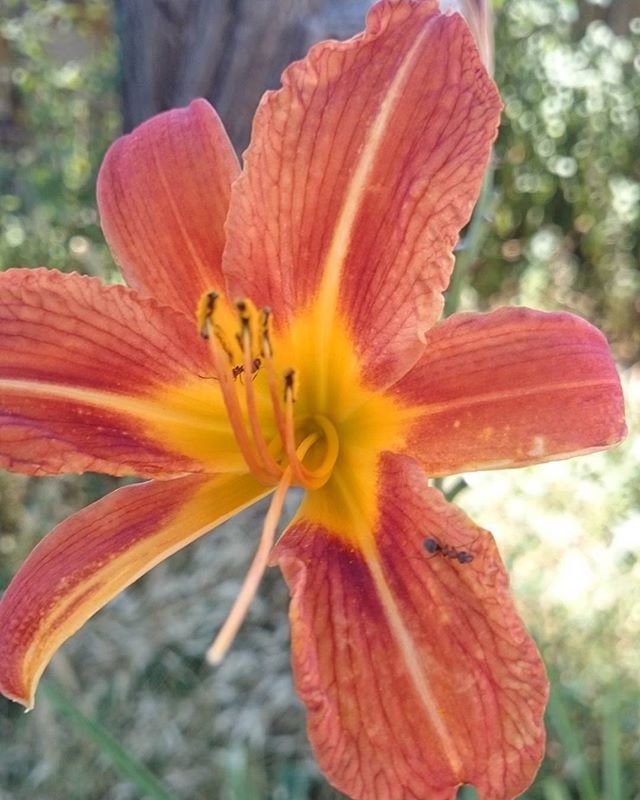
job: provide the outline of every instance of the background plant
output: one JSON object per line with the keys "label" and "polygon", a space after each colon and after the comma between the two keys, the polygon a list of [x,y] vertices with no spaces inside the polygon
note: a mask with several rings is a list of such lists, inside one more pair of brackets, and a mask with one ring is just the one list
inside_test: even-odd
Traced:
{"label": "background plant", "polygon": [[[527,470],[469,475],[457,499],[479,522],[496,532],[523,615],[539,643],[553,679],[554,690],[548,716],[548,756],[528,800],[636,800],[640,797],[639,706],[640,563],[639,384],[636,365],[640,349],[639,255],[640,221],[640,17],[615,33],[604,21],[584,22],[599,9],[572,0],[503,0],[496,7],[497,77],[507,107],[495,155],[495,177],[461,257],[467,268],[459,297],[463,307],[486,309],[505,302],[573,310],[604,328],[626,372],[625,385],[632,433],[627,444],[613,452]],[[205,666],[203,654],[237,590],[256,537],[255,515],[249,511],[239,524],[230,524],[157,568],[98,615],[55,659],[35,711],[25,717],[17,707],[0,700],[0,800],[179,798],[235,800],[330,800],[338,796],[319,777],[305,740],[303,713],[292,691],[288,662],[287,593],[278,573],[270,574],[227,661],[216,672]],[[118,279],[97,225],[94,194],[96,173],[104,151],[120,131],[117,47],[108,0],[0,0],[0,266],[45,264]],[[103,476],[32,480],[0,474],[0,587],[6,583],[32,544],[61,518],[102,494],[114,483]]]}

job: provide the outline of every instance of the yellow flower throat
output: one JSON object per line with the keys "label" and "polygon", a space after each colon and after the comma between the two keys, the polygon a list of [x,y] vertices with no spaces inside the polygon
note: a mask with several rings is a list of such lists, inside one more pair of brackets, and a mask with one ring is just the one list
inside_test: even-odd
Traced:
{"label": "yellow flower throat", "polygon": [[[319,489],[341,473],[345,461],[360,460],[359,469],[366,467],[367,456],[397,445],[402,426],[398,406],[392,399],[363,387],[360,366],[345,327],[334,318],[327,336],[326,321],[317,319],[318,314],[311,311],[278,336],[276,353],[270,309],[258,309],[248,300],[239,300],[232,309],[215,291],[202,296],[197,311],[199,333],[208,343],[229,422],[246,465],[259,481],[276,486],[288,470],[291,484],[310,490]],[[324,325],[324,337],[317,336]]]}
{"label": "yellow flower throat", "polygon": [[299,514],[324,525],[326,529],[366,554],[374,547],[372,538],[377,512],[376,490],[379,454],[384,450],[398,450],[403,443],[405,427],[410,415],[389,396],[363,387],[361,366],[346,328],[336,317],[326,320],[319,303],[278,336],[275,349],[270,309],[258,309],[248,300],[240,300],[232,307],[214,291],[202,295],[197,310],[198,333],[208,342],[226,413],[235,441],[250,472],[260,481],[275,488],[256,555],[229,616],[208,652],[209,659],[216,664],[223,658],[242,621],[268,562],[287,491],[294,484],[308,490]]}
{"label": "yellow flower throat", "polygon": [[249,469],[263,483],[277,485],[288,474],[289,483],[316,490],[327,482],[338,457],[339,445],[336,428],[328,417],[318,412],[294,414],[297,391],[297,373],[291,366],[278,377],[272,344],[271,313],[267,307],[258,311],[248,299],[235,303],[236,320],[215,292],[209,292],[200,299],[197,312],[200,335],[208,341],[229,421],[239,448]]}

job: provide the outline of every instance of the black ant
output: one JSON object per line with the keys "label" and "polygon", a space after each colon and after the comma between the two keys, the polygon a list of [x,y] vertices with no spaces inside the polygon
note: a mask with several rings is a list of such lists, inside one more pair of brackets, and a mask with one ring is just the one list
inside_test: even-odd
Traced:
{"label": "black ant", "polygon": [[474,561],[474,556],[471,552],[464,550],[460,550],[452,546],[446,544],[442,544],[436,537],[430,537],[423,540],[423,545],[427,552],[433,555],[441,554],[443,557],[457,560],[461,564],[466,564]]}
{"label": "black ant", "polygon": [[[245,370],[244,365],[240,364],[232,367],[232,375],[234,380],[243,375]],[[257,357],[253,359],[251,366],[251,372],[252,378],[254,378],[262,363],[260,358]],[[198,377],[205,379],[220,380],[215,376],[211,376],[199,375]]]}
{"label": "black ant", "polygon": [[[251,375],[255,377],[255,375],[259,369],[262,363],[260,358],[256,356],[253,360],[251,364]],[[243,374],[245,370],[244,365],[240,364],[233,367],[232,372],[233,378],[236,379]]]}

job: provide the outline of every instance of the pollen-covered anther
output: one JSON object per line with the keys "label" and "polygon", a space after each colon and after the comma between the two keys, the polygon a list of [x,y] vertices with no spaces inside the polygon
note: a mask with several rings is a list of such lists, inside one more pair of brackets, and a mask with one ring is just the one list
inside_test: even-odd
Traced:
{"label": "pollen-covered anther", "polygon": [[296,403],[297,383],[296,373],[294,369],[290,368],[284,374],[284,398],[286,404],[290,399],[291,403]]}
{"label": "pollen-covered anther", "polygon": [[199,333],[202,338],[207,341],[211,339],[212,335],[217,339],[225,354],[229,362],[233,362],[233,353],[231,348],[225,338],[223,327],[215,319],[219,312],[218,308],[220,299],[220,295],[215,291],[209,291],[202,294],[198,302],[196,310],[196,317]]}
{"label": "pollen-covered anther", "polygon": [[260,322],[261,330],[261,353],[265,358],[273,358],[273,350],[271,340],[271,333],[272,311],[270,307],[263,307],[261,310],[261,318]]}
{"label": "pollen-covered anther", "polygon": [[254,305],[251,300],[242,298],[235,302],[235,308],[239,325],[239,329],[236,334],[236,340],[244,357],[247,341],[251,352],[252,360],[261,357],[261,351],[260,343],[261,335],[261,327],[260,314]]}
{"label": "pollen-covered anther", "polygon": [[215,307],[216,301],[219,295],[214,291],[210,291],[202,294],[197,305],[196,316],[199,333],[203,339],[208,340],[211,333],[212,323],[212,319]]}

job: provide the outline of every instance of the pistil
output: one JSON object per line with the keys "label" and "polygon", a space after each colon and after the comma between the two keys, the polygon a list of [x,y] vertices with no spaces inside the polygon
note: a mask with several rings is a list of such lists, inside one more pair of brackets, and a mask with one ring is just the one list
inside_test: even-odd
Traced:
{"label": "pistil", "polygon": [[276,530],[282,513],[287,492],[291,485],[291,468],[286,468],[274,494],[263,525],[262,533],[258,547],[251,565],[246,575],[241,589],[223,625],[206,654],[207,660],[213,665],[219,664],[225,656],[246,616],[267,566],[270,554],[274,543]]}
{"label": "pistil", "polygon": [[[247,613],[267,566],[284,505],[286,494],[292,483],[292,471],[290,465],[284,471],[275,491],[263,525],[260,541],[251,565],[246,575],[241,589],[222,627],[207,652],[207,660],[215,666],[221,662],[232,643]],[[305,438],[298,448],[297,458],[301,459],[318,439],[318,434],[314,433]]]}

